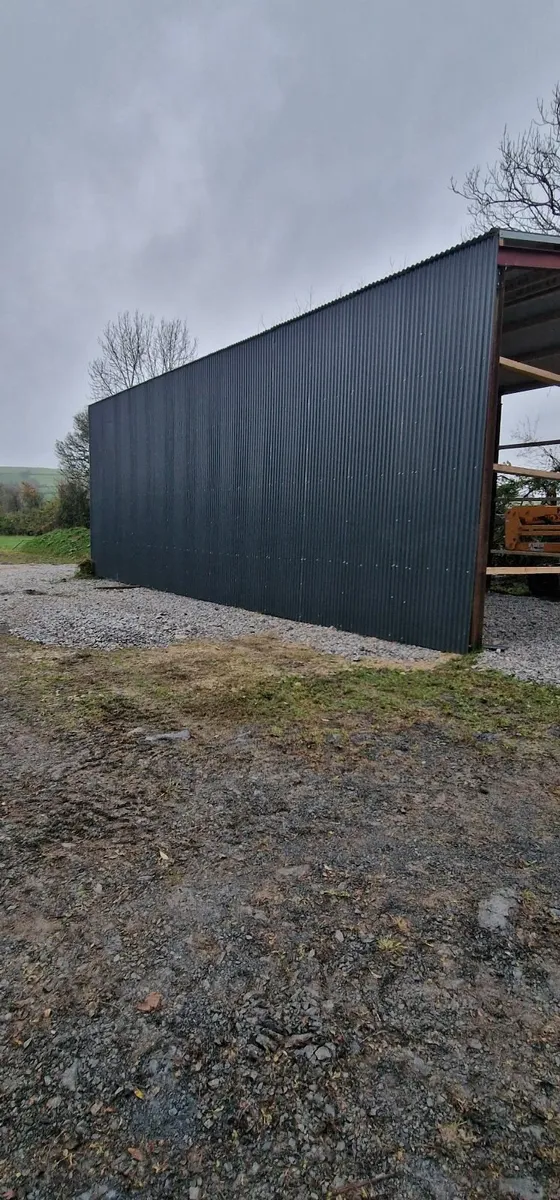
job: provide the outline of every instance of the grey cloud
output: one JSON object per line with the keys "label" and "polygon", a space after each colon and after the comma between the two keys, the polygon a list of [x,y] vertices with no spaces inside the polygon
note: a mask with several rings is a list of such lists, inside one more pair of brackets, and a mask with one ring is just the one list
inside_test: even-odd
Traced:
{"label": "grey cloud", "polygon": [[[465,211],[447,187],[451,173],[460,176],[474,161],[491,159],[504,122],[522,127],[533,113],[536,95],[548,93],[556,78],[560,14],[553,0],[542,0],[532,16],[520,0],[450,5],[442,0],[346,0],[157,0],[19,0],[0,9],[1,180],[2,289],[0,303],[2,370],[0,463],[51,463],[54,439],[64,433],[87,392],[87,364],[104,321],[125,306],[187,316],[204,352],[289,315],[313,286],[316,303],[461,240]],[[528,402],[514,400],[507,421],[514,424]],[[546,435],[559,429],[550,416],[540,420]],[[531,397],[531,406],[546,414],[546,399]]]}

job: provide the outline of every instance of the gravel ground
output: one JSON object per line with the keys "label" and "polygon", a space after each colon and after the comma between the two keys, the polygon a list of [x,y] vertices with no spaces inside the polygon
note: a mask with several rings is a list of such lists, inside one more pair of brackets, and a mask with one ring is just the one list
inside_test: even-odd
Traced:
{"label": "gravel ground", "polygon": [[[146,591],[118,590],[71,578],[72,568],[2,567],[0,571],[0,1176],[0,1200],[237,1200],[501,1200],[560,1200],[560,840],[558,836],[558,761],[554,749],[533,758],[494,746],[461,743],[425,721],[399,731],[375,732],[365,711],[352,740],[365,748],[359,761],[330,742],[311,766],[302,740],[272,744],[257,727],[236,727],[219,713],[198,724],[187,741],[161,741],[109,714],[87,732],[80,722],[55,726],[54,712],[25,689],[12,632],[69,646],[164,645],[175,639],[268,632],[349,656],[434,657],[425,652]],[[56,652],[77,690],[85,652]],[[46,651],[25,646],[41,679]]]}
{"label": "gravel ground", "polygon": [[0,790],[2,804],[0,911],[0,1195],[8,1200],[162,1200],[166,1196],[192,1200],[474,1200],[478,1197],[560,1200],[560,935],[557,763],[491,755],[416,726],[405,735],[367,733],[371,751],[358,770],[331,763],[311,770],[303,758],[272,748],[255,731],[212,728],[209,743],[149,744],[142,735],[111,729],[55,736],[32,709],[24,717],[16,673],[13,698],[5,687],[0,713]]}
{"label": "gravel ground", "polygon": [[490,593],[487,598],[485,613],[485,627],[484,646],[494,648],[484,650],[476,664],[478,668],[495,668],[524,680],[560,685],[560,604],[535,598],[531,596],[518,596]]}
{"label": "gravel ground", "polygon": [[364,637],[334,629],[300,623],[143,588],[128,588],[104,582],[75,579],[73,567],[36,565],[26,566],[0,566],[0,619],[11,633],[33,641],[54,645],[111,649],[121,646],[165,646],[176,641],[206,638],[221,641],[253,634],[275,634],[281,639],[351,659],[372,658],[399,661],[434,661],[440,657],[437,651]]}
{"label": "gravel ground", "polygon": [[[437,651],[369,638],[329,628],[299,623],[142,588],[125,588],[105,582],[75,579],[73,567],[44,565],[0,566],[0,621],[10,633],[41,643],[71,647],[165,646],[178,640],[208,638],[220,641],[252,634],[273,633],[282,639],[355,660],[366,658],[398,662],[435,661],[440,657]],[[527,680],[560,685],[560,605],[530,597],[489,594],[486,602],[485,647],[476,665],[481,668],[491,667]]]}

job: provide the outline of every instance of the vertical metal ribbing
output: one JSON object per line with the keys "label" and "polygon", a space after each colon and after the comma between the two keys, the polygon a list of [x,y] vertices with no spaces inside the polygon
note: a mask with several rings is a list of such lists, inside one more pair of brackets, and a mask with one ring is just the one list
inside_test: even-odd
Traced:
{"label": "vertical metal ribbing", "polygon": [[93,552],[99,573],[211,600],[456,652],[468,649],[484,465],[483,460],[497,267],[497,240],[493,234],[250,339],[90,407]]}

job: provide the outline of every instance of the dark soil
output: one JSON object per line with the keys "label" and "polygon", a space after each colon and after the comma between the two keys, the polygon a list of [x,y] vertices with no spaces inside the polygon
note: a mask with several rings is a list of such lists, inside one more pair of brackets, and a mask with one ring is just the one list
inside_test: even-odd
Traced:
{"label": "dark soil", "polygon": [[[527,761],[493,745],[469,745],[419,723],[404,733],[354,732],[368,750],[359,763],[339,755],[312,770],[295,747],[275,747],[254,729],[216,727],[206,740],[148,743],[143,732],[52,733],[22,715],[14,692],[0,707],[1,875],[0,1092],[0,1197],[37,1200],[143,1197],[360,1198],[560,1197],[560,864],[558,764],[550,758]],[[479,904],[510,888],[495,930],[480,927]]]}

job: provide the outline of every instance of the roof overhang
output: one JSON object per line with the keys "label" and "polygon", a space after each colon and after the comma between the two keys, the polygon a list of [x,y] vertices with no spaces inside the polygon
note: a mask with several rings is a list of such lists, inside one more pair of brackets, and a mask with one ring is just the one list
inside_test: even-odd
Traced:
{"label": "roof overhang", "polygon": [[[504,301],[502,335],[500,352],[503,356],[560,374],[560,237],[536,234],[523,234],[499,231],[498,265],[504,275]],[[499,382],[500,391],[506,393],[529,390],[547,385],[535,380],[525,379],[501,368]]]}

